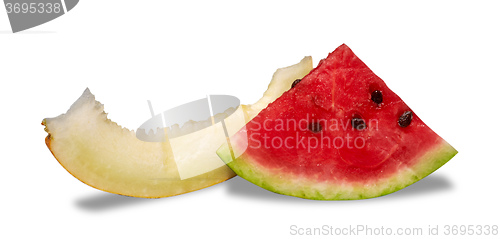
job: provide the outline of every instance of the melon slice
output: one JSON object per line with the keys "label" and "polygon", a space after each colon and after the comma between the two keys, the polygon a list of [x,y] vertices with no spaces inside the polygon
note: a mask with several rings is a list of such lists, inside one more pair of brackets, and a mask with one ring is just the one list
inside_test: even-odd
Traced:
{"label": "melon slice", "polygon": [[443,165],[458,152],[428,127],[408,106],[344,44],[334,51],[296,85],[264,109],[244,127],[231,137],[230,144],[226,143],[218,150],[218,154],[224,162],[240,176],[257,185],[274,192],[302,198],[322,200],[345,200],[371,198],[388,194],[401,189],[425,177]]}
{"label": "melon slice", "polygon": [[[94,95],[87,89],[66,113],[54,118],[45,118],[42,123],[48,133],[45,142],[52,153],[62,166],[72,175],[89,186],[108,192],[135,197],[156,198],[176,195],[204,188],[226,180],[234,176],[234,172],[225,165],[185,179],[181,178],[172,151],[168,136],[164,142],[146,142],[139,140],[134,132],[124,128],[108,119],[102,104],[95,100]],[[228,129],[235,128],[235,132],[256,115],[259,111],[289,88],[293,81],[306,75],[312,68],[312,59],[307,57],[297,64],[286,68],[278,69],[262,99],[253,105],[241,105],[237,110],[224,120]],[[203,164],[204,161],[214,158],[220,162],[214,151],[227,139],[215,136],[224,134],[222,127],[214,125],[205,129],[206,133],[201,140],[199,134],[194,133],[189,135],[183,136],[181,140],[177,139],[176,143],[192,153],[192,157],[183,160],[188,165]],[[184,169],[184,173],[189,174],[189,169]],[[198,142],[203,139],[203,146]],[[197,127],[195,122],[191,127]]]}

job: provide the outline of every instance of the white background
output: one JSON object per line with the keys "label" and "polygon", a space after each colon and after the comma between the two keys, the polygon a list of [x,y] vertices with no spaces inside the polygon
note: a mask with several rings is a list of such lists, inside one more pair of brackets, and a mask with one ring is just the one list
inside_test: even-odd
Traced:
{"label": "white background", "polygon": [[[210,236],[220,238],[304,238],[291,235],[290,226],[307,227],[365,225],[375,228],[422,227],[426,233],[429,226],[440,226],[439,234],[443,235],[445,225],[500,225],[498,191],[500,160],[498,154],[499,136],[500,26],[500,6],[493,1],[417,1],[410,3],[395,1],[305,1],[301,2],[275,1],[165,1],[156,0],[126,1],[111,0],[98,1],[83,0],[69,13],[44,25],[12,35],[6,12],[0,9],[1,149],[1,220],[0,233],[2,238],[36,238],[40,237],[63,238],[198,238]],[[459,154],[432,175],[405,189],[384,197],[359,201],[313,201],[278,195],[259,188],[238,177],[206,189],[175,197],[151,200],[119,196],[100,191],[81,183],[61,167],[44,144],[46,133],[40,124],[43,118],[56,116],[65,112],[87,86],[104,105],[110,119],[133,130],[150,117],[147,100],[151,100],[157,112],[212,94],[228,94],[236,96],[246,105],[259,99],[276,69],[296,63],[306,55],[312,55],[315,64],[342,43],[346,44],[410,106],[433,129],[457,149]],[[426,236],[407,236],[402,238],[426,238]],[[491,236],[479,236],[475,238],[495,238]]]}

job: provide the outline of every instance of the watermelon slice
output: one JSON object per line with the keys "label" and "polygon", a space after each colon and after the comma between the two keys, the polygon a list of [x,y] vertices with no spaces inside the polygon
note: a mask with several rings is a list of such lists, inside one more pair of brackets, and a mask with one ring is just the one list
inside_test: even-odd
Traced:
{"label": "watermelon slice", "polygon": [[373,198],[397,191],[425,177],[449,161],[457,152],[454,148],[435,133],[377,76],[344,44],[319,63],[317,67],[261,112],[217,151],[220,158],[238,175],[259,186],[277,193],[309,199],[326,200],[344,200]]}

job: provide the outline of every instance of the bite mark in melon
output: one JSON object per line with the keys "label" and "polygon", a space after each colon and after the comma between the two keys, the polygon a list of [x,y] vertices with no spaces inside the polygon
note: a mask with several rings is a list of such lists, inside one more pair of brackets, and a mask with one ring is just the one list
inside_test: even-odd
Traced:
{"label": "bite mark in melon", "polygon": [[388,194],[403,188],[425,177],[443,165],[458,152],[428,127],[406,104],[344,44],[334,51],[296,85],[263,110],[235,135],[231,137],[231,145],[225,144],[218,150],[218,155],[238,175],[257,185],[277,193],[310,199],[327,200],[338,200],[370,198]]}

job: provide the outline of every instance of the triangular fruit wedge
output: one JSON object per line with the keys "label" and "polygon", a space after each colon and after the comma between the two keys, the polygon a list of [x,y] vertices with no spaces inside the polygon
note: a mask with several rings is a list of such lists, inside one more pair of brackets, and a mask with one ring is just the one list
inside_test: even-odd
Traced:
{"label": "triangular fruit wedge", "polygon": [[230,146],[226,143],[218,150],[218,154],[227,165],[240,176],[257,185],[277,193],[304,198],[323,200],[342,200],[371,198],[391,193],[403,188],[425,177],[443,165],[458,152],[429,128],[408,106],[345,45],[341,45],[297,84],[261,112],[236,134],[231,137]]}
{"label": "triangular fruit wedge", "polygon": [[[208,169],[202,174],[187,178],[180,177],[179,172],[168,137],[162,142],[146,142],[139,140],[134,132],[124,128],[108,119],[102,104],[95,100],[94,95],[87,89],[66,113],[54,118],[44,119],[42,123],[48,133],[45,141],[48,147],[60,164],[70,173],[82,182],[101,190],[118,194],[137,197],[156,198],[176,195],[204,188],[226,180],[236,175],[233,171],[223,164],[213,169]],[[226,128],[230,132],[234,133],[242,127],[262,109],[290,88],[293,81],[308,74],[312,68],[312,57],[306,57],[299,63],[289,67],[278,69],[262,99],[253,105],[242,105],[233,113],[224,120]],[[224,128],[219,123],[203,129],[206,135],[200,136],[199,131],[183,136],[182,140],[176,139],[177,146],[192,153],[192,157],[185,158],[183,162],[188,165],[203,165],[206,160],[215,160],[221,162],[216,153],[217,148],[226,141]],[[190,174],[189,169],[184,169],[184,173]],[[195,121],[191,127],[198,127]]]}

